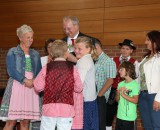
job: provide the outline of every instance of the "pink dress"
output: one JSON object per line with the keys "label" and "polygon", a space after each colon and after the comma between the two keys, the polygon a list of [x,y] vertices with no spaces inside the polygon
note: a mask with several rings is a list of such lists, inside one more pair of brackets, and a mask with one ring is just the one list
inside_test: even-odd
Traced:
{"label": "pink dress", "polygon": [[73,119],[72,129],[83,129],[83,92],[79,93],[75,93],[74,91],[74,102],[75,116]]}
{"label": "pink dress", "polygon": [[[10,102],[8,115],[8,119],[11,120],[21,120],[25,119],[34,120],[40,120],[39,100],[39,98],[38,93],[35,92],[34,87],[32,88],[25,87],[25,85],[15,80],[13,81],[12,92]],[[31,71],[31,61],[29,56],[30,55],[26,56],[26,66],[25,71],[26,69],[25,76],[26,78],[31,79],[33,78],[33,73]]]}

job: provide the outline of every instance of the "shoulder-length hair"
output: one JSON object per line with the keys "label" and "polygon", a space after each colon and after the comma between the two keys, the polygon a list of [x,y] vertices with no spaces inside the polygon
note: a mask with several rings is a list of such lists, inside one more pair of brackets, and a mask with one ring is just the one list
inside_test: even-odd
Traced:
{"label": "shoulder-length hair", "polygon": [[[160,51],[160,32],[156,30],[151,30],[153,31],[148,32],[146,36],[148,37],[151,42],[152,48],[153,53],[159,53]],[[151,50],[147,50],[149,51],[143,56],[145,57],[146,56],[150,56],[151,54]]]}

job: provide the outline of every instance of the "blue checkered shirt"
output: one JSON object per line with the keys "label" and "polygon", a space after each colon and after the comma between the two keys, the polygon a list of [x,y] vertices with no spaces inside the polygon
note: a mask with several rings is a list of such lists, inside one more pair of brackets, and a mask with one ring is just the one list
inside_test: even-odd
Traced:
{"label": "blue checkered shirt", "polygon": [[[99,92],[109,78],[115,78],[116,76],[116,66],[114,61],[110,58],[103,52],[102,52],[95,64],[96,76],[96,82],[97,92]],[[104,96],[105,96],[107,102],[109,97],[111,86],[106,92]]]}

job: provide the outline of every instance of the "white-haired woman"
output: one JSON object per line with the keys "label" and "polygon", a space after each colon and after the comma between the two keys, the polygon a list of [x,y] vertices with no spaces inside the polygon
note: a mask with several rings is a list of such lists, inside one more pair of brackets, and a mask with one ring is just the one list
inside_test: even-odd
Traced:
{"label": "white-haired woman", "polygon": [[17,28],[17,35],[20,41],[20,42],[17,47],[14,47],[9,50],[6,59],[7,71],[10,78],[9,78],[8,82],[2,101],[0,112],[0,119],[6,121],[6,124],[3,130],[13,130],[14,127],[17,121],[20,121],[20,126],[21,130],[28,130],[29,128],[29,121],[32,120],[39,120],[40,116],[39,105],[39,98],[38,94],[34,91],[33,85],[33,81],[36,75],[37,75],[41,68],[40,56],[38,52],[33,49],[30,49],[31,44],[32,46],[33,40],[33,31],[31,27],[27,25],[22,25],[21,27]]}

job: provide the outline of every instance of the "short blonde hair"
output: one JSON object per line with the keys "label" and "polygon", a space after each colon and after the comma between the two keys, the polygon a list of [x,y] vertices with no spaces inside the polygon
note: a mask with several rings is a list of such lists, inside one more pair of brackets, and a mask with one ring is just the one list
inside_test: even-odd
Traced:
{"label": "short blonde hair", "polygon": [[66,20],[71,20],[73,25],[79,25],[79,21],[77,17],[75,16],[66,16],[63,18],[63,22],[68,21]]}
{"label": "short blonde hair", "polygon": [[84,43],[86,48],[90,48],[90,53],[93,59],[96,60],[98,57],[98,55],[94,44],[91,38],[85,36],[81,36],[77,38],[75,42],[76,44],[80,43]]}
{"label": "short blonde hair", "polygon": [[58,58],[62,57],[62,59],[67,51],[67,43],[65,41],[61,40],[56,40],[52,43],[51,50],[51,54],[53,58]]}
{"label": "short blonde hair", "polygon": [[30,26],[23,24],[25,25],[20,26],[22,27],[17,28],[17,36],[20,37],[24,34],[29,32],[33,32],[32,28]]}

